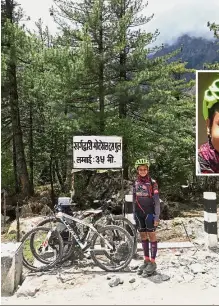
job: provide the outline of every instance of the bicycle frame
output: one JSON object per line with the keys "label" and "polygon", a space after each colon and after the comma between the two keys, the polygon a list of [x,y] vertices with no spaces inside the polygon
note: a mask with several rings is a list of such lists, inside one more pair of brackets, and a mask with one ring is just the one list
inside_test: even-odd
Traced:
{"label": "bicycle frame", "polygon": [[51,236],[51,231],[49,231],[48,234],[47,234],[45,239],[40,246],[38,250],[45,252],[46,249],[48,245],[49,240]]}
{"label": "bicycle frame", "polygon": [[84,244],[83,244],[78,236],[65,219],[73,221],[76,223],[78,223],[87,227],[89,227],[89,231],[87,235],[87,237],[88,237],[91,231],[92,231],[97,234],[100,238],[104,240],[107,246],[112,250],[113,248],[108,242],[97,230],[93,225],[93,224],[86,223],[86,222],[75,217],[73,217],[69,215],[62,212],[58,212],[55,216],[60,219],[62,223],[66,226],[69,231],[73,236],[77,243],[83,251],[86,250],[87,246],[89,247],[89,246],[86,240]]}

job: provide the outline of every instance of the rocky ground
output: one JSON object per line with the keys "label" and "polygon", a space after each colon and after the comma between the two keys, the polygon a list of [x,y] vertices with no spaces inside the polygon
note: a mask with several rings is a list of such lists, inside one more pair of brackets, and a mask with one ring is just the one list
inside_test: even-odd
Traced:
{"label": "rocky ground", "polygon": [[[147,278],[143,278],[136,274],[136,269],[141,264],[143,253],[139,252],[137,258],[133,259],[126,271],[112,274],[103,271],[97,267],[89,260],[85,259],[74,266],[57,268],[52,271],[44,273],[24,273],[24,281],[16,293],[11,297],[2,297],[2,305],[62,305],[129,305],[133,304],[144,305],[154,304],[161,305],[167,304],[172,305],[176,304],[185,305],[212,305],[219,304],[219,250],[210,251],[204,247],[204,239],[203,218],[202,214],[196,215],[192,217],[178,218],[166,221],[162,220],[157,231],[158,241],[162,242],[183,241],[191,240],[195,246],[191,248],[177,249],[161,249],[158,251],[157,262],[158,268],[156,274]],[[40,220],[32,219],[24,219],[21,227],[24,233],[33,226]],[[15,228],[12,225],[8,231],[14,233]]]}
{"label": "rocky ground", "polygon": [[157,259],[158,268],[156,274],[150,277],[144,278],[136,274],[136,270],[138,266],[142,262],[140,254],[138,259],[133,259],[127,271],[119,273],[107,273],[92,265],[90,261],[81,262],[79,266],[61,268],[45,273],[29,274],[21,286],[13,297],[2,297],[2,305],[110,305],[134,305],[149,305],[153,304],[162,305],[166,304],[171,305],[215,305],[219,303],[219,250],[211,251],[199,246],[198,248],[160,250]]}
{"label": "rocky ground", "polygon": [[212,305],[219,304],[219,249],[211,251],[205,248],[204,243],[203,216],[195,216],[191,218],[177,218],[167,221],[162,221],[158,230],[158,241],[182,241],[191,240],[194,244],[194,248],[174,249],[161,249],[158,251],[157,262],[158,268],[156,274],[150,277],[144,278],[136,274],[136,269],[142,261],[142,252],[138,253],[137,258],[133,259],[128,268],[125,272],[110,274],[101,270],[97,267],[89,260],[85,259],[76,265],[69,267],[56,268],[52,271],[44,273],[32,273],[24,274],[24,281],[16,293],[11,297],[2,297],[2,304],[7,305],[58,305],[62,304],[67,305],[121,305],[142,304],[146,305],[153,304],[162,305],[166,304],[173,305],[177,304],[184,305]]}

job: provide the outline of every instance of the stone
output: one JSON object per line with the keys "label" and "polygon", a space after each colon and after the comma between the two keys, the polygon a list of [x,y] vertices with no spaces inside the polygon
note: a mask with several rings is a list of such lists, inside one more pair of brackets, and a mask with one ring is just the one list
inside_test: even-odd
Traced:
{"label": "stone", "polygon": [[153,275],[150,277],[153,282],[156,283],[161,283],[170,279],[170,276],[165,274],[156,274],[154,275]]}
{"label": "stone", "polygon": [[210,259],[211,261],[212,257],[213,256],[207,255],[206,255],[205,258],[206,260]]}
{"label": "stone", "polygon": [[171,264],[176,268],[178,268],[180,265],[180,263],[176,261],[173,261],[172,259]]}
{"label": "stone", "polygon": [[[38,223],[42,221],[45,217],[41,216],[42,217],[23,218],[21,218],[19,219],[20,223],[20,232],[21,234],[25,234],[26,233],[32,229],[37,226]],[[11,223],[11,224],[8,231],[8,234],[15,234],[17,231],[17,222],[16,220]]]}
{"label": "stone", "polygon": [[213,287],[217,287],[219,285],[218,282],[219,281],[217,281],[213,279],[213,280],[210,281],[210,285]]}
{"label": "stone", "polygon": [[161,280],[164,281],[166,281],[170,279],[170,277],[171,276],[167,275],[162,274],[161,276]]}
{"label": "stone", "polygon": [[[3,228],[4,222],[4,215],[1,214],[1,225]],[[7,215],[5,220],[7,224],[7,221],[11,218],[8,216]]]}
{"label": "stone", "polygon": [[22,271],[23,263],[22,265],[23,251],[23,247],[21,243],[14,243],[11,242],[7,243],[2,243],[1,246],[1,292],[2,296],[11,296],[21,283],[22,279]]}
{"label": "stone", "polygon": [[133,283],[137,280],[135,278],[131,278],[129,281],[129,283]]}
{"label": "stone", "polygon": [[107,280],[111,280],[113,278],[117,276],[109,274],[108,276],[107,274]]}
{"label": "stone", "polygon": [[188,274],[184,274],[183,277],[185,281],[186,282],[190,282],[194,279],[194,275]]}
{"label": "stone", "polygon": [[190,264],[189,261],[189,260],[182,258],[180,260],[180,265],[182,266],[186,266]]}
{"label": "stone", "polygon": [[68,274],[66,275],[64,272],[63,274],[59,273],[56,278],[62,282],[62,283],[66,283],[71,281],[75,279],[75,277],[74,276],[70,276],[70,278]]}
{"label": "stone", "polygon": [[26,285],[24,289],[22,286],[18,289],[18,290],[16,294],[17,297],[31,297],[35,296],[35,295],[39,290],[39,288],[32,285],[31,284],[28,288]]}
{"label": "stone", "polygon": [[189,266],[184,266],[182,270],[181,271],[182,274],[186,274],[191,272],[190,271]]}
{"label": "stone", "polygon": [[182,275],[176,274],[175,274],[174,278],[178,283],[183,282],[184,279]]}
{"label": "stone", "polygon": [[63,282],[64,284],[65,280],[62,274],[60,272],[57,276],[57,279],[61,281],[62,284]]}
{"label": "stone", "polygon": [[205,272],[205,267],[202,265],[198,263],[194,263],[196,264],[192,264],[190,267],[190,269],[194,274],[201,273],[205,273],[206,271]]}
{"label": "stone", "polygon": [[121,280],[119,277],[118,277],[111,279],[111,281],[109,282],[109,286],[112,287],[118,286],[120,284]]}

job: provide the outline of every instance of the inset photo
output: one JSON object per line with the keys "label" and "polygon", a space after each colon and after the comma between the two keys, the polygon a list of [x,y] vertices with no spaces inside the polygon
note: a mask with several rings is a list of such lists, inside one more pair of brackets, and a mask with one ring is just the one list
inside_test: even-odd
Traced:
{"label": "inset photo", "polygon": [[219,70],[212,71],[206,70],[200,70],[196,72],[196,175],[201,175],[205,176],[208,175],[213,176],[211,175],[219,176]]}

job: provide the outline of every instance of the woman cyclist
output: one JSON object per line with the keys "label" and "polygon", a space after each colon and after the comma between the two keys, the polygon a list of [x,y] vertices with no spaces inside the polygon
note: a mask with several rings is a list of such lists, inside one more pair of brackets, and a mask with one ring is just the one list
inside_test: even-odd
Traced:
{"label": "woman cyclist", "polygon": [[[139,268],[137,272],[138,275],[146,276],[154,273],[157,267],[155,260],[157,252],[157,240],[155,231],[159,223],[160,207],[160,203],[158,190],[158,186],[155,180],[152,179],[149,174],[149,163],[147,159],[140,159],[136,161],[135,165],[138,175],[136,180],[133,185],[133,208],[135,221],[139,232],[141,237],[142,245],[144,253],[144,262]],[[149,242],[151,249],[150,256],[149,254]]]}

